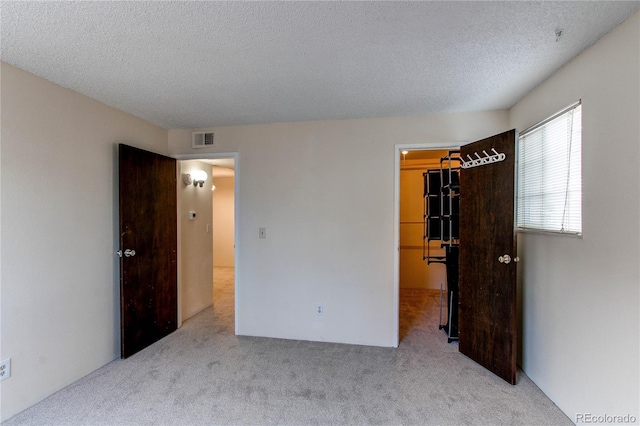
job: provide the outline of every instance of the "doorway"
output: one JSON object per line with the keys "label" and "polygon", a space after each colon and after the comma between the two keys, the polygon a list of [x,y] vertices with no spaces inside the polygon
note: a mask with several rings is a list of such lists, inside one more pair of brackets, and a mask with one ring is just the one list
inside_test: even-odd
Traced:
{"label": "doorway", "polygon": [[[513,129],[508,131],[457,147],[442,147],[459,152],[457,182],[454,184],[451,167],[446,183],[442,167],[440,171],[440,202],[444,203],[442,196],[449,194],[449,212],[441,212],[438,219],[443,223],[452,222],[456,217],[459,222],[458,248],[451,251],[451,262],[458,265],[460,273],[456,273],[459,298],[452,298],[452,304],[459,307],[459,351],[513,385],[516,383],[517,302],[516,249],[514,220],[516,137],[517,131]],[[395,249],[395,301],[399,300],[399,254],[400,250],[399,213],[399,166],[401,151],[421,148],[413,146],[396,146],[395,159]],[[449,226],[449,238],[445,238],[445,228],[441,228],[441,240],[455,239]],[[458,212],[453,211],[456,199]],[[449,264],[449,250],[445,260]]]}
{"label": "doorway", "polygon": [[[191,154],[174,156],[179,162],[178,180],[179,192],[186,196],[178,196],[178,296],[179,326],[187,319],[216,302],[222,295],[228,312],[231,332],[236,333],[238,320],[237,293],[239,284],[236,278],[237,265],[238,205],[238,172],[239,157],[237,152],[229,153]],[[201,170],[207,173],[207,178],[202,186],[185,185],[184,175],[189,173],[192,169]]]}
{"label": "doorway", "polygon": [[216,315],[219,320],[219,330],[234,332],[232,327],[235,301],[235,269],[235,206],[235,164],[232,159],[222,159],[220,160],[211,160],[213,185],[212,190],[212,233],[213,251],[212,255],[213,273],[213,304]]}
{"label": "doorway", "polygon": [[[445,144],[437,145],[413,144],[411,145],[396,145],[395,155],[394,222],[394,240],[396,244],[394,260],[394,289],[395,299],[394,304],[396,323],[394,328],[397,332],[397,345],[401,342],[411,328],[417,326],[419,317],[427,307],[438,303],[441,282],[446,286],[446,269],[444,264],[429,264],[425,258],[425,248],[423,244],[424,228],[424,181],[423,174],[427,169],[440,169],[440,158],[450,150],[459,149],[459,144]],[[427,241],[432,252],[443,250],[436,241]],[[438,322],[438,314],[431,306],[429,322]]]}

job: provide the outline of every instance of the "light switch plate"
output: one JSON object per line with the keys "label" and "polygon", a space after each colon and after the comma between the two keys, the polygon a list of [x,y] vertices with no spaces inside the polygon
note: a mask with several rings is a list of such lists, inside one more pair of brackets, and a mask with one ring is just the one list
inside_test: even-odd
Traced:
{"label": "light switch plate", "polygon": [[11,375],[11,357],[0,362],[0,381],[4,380],[10,377]]}

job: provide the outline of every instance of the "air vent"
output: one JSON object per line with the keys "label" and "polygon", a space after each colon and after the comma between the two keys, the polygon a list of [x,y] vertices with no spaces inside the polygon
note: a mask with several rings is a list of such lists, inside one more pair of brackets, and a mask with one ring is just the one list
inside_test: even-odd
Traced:
{"label": "air vent", "polygon": [[214,144],[214,132],[194,131],[192,134],[192,147],[197,148],[212,147]]}

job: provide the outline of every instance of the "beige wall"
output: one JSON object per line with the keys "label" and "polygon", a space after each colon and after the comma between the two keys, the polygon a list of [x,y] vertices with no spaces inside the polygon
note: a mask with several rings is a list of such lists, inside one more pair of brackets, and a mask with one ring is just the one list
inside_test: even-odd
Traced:
{"label": "beige wall", "polygon": [[232,267],[235,265],[234,242],[234,177],[215,177],[214,182],[216,189],[213,193],[213,265],[223,267]]}
{"label": "beige wall", "polygon": [[[429,169],[439,169],[439,162],[422,162],[422,164],[414,162],[404,169],[401,164],[400,177],[400,251],[399,262],[400,276],[399,280],[400,288],[440,289],[441,282],[446,287],[446,269],[444,264],[429,263],[423,259],[424,211],[424,180],[423,173]],[[440,248],[441,242],[436,240],[429,242],[431,255],[444,256],[444,250]]]}
{"label": "beige wall", "polygon": [[6,64],[1,63],[1,137],[1,265],[1,359],[12,358],[12,376],[0,383],[2,420],[8,418],[119,356],[119,262],[115,253],[118,249],[117,144],[124,143],[160,153],[167,152],[167,131]]}
{"label": "beige wall", "polygon": [[583,146],[583,239],[532,234],[519,234],[520,275],[522,279],[523,315],[523,369],[546,394],[575,422],[577,413],[620,415],[628,413],[640,419],[639,406],[639,306],[639,241],[640,129],[640,14],[636,13],[633,17],[575,59],[528,95],[510,110],[511,125],[523,130],[577,100],[582,98]]}
{"label": "beige wall", "polygon": [[[482,113],[444,114],[411,117],[273,124],[215,128],[216,147],[192,150],[190,130],[169,130],[169,146],[172,154],[201,154],[205,152],[238,152],[236,175],[239,188],[237,274],[236,278],[237,334],[387,346],[397,345],[397,307],[394,303],[394,257],[398,242],[394,240],[394,186],[395,144],[442,144],[476,140],[503,131],[508,127],[507,111],[491,111]],[[321,318],[315,314],[316,303],[324,304],[325,312]],[[259,227],[266,227],[267,239],[258,239]]]}
{"label": "beige wall", "polygon": [[[203,187],[197,187],[193,185],[186,185],[180,178],[178,185],[180,219],[180,246],[179,251],[181,260],[180,269],[180,304],[181,320],[184,321],[212,304],[213,299],[212,224],[212,167],[205,163],[193,160],[179,161],[181,175],[187,173],[192,174],[197,170],[203,170],[207,173],[208,177]],[[196,211],[195,219],[189,220],[188,215],[189,211]]]}

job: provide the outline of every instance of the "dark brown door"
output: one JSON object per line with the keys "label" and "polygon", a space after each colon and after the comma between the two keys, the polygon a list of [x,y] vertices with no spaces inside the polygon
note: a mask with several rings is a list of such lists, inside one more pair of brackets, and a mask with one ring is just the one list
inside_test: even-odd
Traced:
{"label": "dark brown door", "polygon": [[126,145],[119,144],[119,199],[121,260],[120,265],[121,321],[121,358],[127,358],[176,330],[177,326],[177,268],[176,259],[177,237],[176,186],[176,160]]}
{"label": "dark brown door", "polygon": [[[459,287],[459,351],[466,355],[510,383],[515,385],[517,336],[516,313],[516,251],[514,223],[515,147],[515,129],[507,132],[461,147],[462,160],[477,159],[476,152],[481,157],[496,156],[492,149],[505,155],[505,160],[460,170],[460,264]],[[505,254],[512,258],[507,263]]]}

